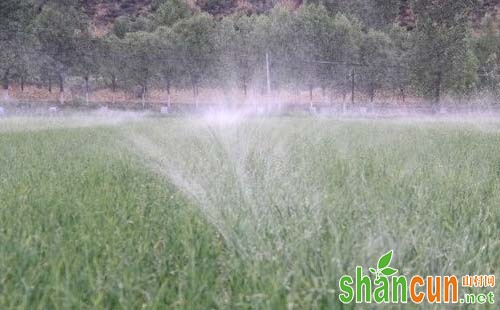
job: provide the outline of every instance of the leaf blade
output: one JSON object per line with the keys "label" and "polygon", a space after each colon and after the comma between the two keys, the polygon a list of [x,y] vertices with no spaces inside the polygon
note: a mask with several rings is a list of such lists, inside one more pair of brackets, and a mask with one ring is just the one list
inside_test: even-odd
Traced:
{"label": "leaf blade", "polygon": [[377,266],[378,269],[383,269],[389,265],[392,259],[392,257],[393,251],[391,250],[382,256],[379,260]]}
{"label": "leaf blade", "polygon": [[393,275],[398,272],[398,270],[390,267],[387,267],[383,269],[382,268],[381,272],[383,275],[387,277]]}

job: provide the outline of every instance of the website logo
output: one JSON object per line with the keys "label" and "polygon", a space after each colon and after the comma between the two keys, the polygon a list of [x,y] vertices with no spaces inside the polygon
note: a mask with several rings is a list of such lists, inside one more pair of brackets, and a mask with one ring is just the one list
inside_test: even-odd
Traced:
{"label": "website logo", "polygon": [[[339,298],[341,302],[346,304],[353,303],[405,303],[412,302],[416,304],[424,303],[469,304],[494,304],[494,296],[493,289],[495,285],[495,275],[465,275],[461,277],[454,275],[446,276],[426,276],[416,275],[409,277],[402,275],[397,275],[398,270],[390,266],[393,256],[392,250],[385,254],[379,259],[375,268],[368,268],[369,273],[365,274],[362,266],[357,266],[353,276],[345,275],[339,281],[339,287],[340,291]],[[489,291],[475,294],[470,293],[471,288],[483,288]],[[468,293],[459,294],[460,290],[464,291],[468,288]]]}

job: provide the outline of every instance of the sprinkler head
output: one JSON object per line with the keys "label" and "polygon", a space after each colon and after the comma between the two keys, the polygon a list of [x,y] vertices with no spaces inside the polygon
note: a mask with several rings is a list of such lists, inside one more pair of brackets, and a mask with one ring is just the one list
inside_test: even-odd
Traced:
{"label": "sprinkler head", "polygon": [[5,113],[5,109],[2,107],[0,107],[0,116],[4,115]]}
{"label": "sprinkler head", "polygon": [[54,113],[58,112],[58,108],[54,106],[50,106],[52,107],[49,107],[49,111],[50,113]]}
{"label": "sprinkler head", "polygon": [[169,114],[169,110],[168,106],[162,106],[160,109],[160,114]]}

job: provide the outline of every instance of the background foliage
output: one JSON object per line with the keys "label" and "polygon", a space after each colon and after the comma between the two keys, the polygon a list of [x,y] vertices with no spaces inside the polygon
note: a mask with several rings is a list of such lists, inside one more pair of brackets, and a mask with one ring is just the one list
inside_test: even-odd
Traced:
{"label": "background foliage", "polygon": [[330,0],[285,4],[274,2],[262,6],[259,1],[250,1],[247,6],[238,6],[234,2],[217,0],[189,3],[183,0],[155,0],[147,5],[142,1],[121,1],[116,12],[108,8],[105,16],[117,15],[103,27],[96,18],[97,4],[93,1],[63,0],[5,0],[0,5],[0,73],[5,90],[12,83],[45,85],[51,90],[53,80],[58,82],[60,92],[64,91],[64,82],[80,80],[89,94],[89,79],[97,87],[108,87],[112,90],[135,90],[144,99],[151,88],[167,89],[170,95],[171,88],[189,88],[197,95],[201,87],[230,89],[237,87],[246,94],[250,90],[265,92],[265,55],[270,59],[272,90],[322,89],[346,95],[354,73],[357,92],[364,93],[371,101],[390,92],[423,97],[437,103],[446,95],[463,98],[481,93],[496,100],[500,92],[498,48],[500,44],[499,25],[495,9],[488,1],[473,0],[353,1]]}

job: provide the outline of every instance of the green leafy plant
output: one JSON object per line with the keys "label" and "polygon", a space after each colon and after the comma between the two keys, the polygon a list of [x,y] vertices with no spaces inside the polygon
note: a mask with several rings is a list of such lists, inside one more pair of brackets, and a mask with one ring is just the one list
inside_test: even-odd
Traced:
{"label": "green leafy plant", "polygon": [[377,269],[373,268],[369,268],[370,272],[376,275],[376,280],[378,280],[381,276],[386,277],[393,275],[398,272],[398,270],[391,267],[389,267],[389,265],[392,259],[393,251],[391,250],[382,256],[378,261],[377,265]]}

